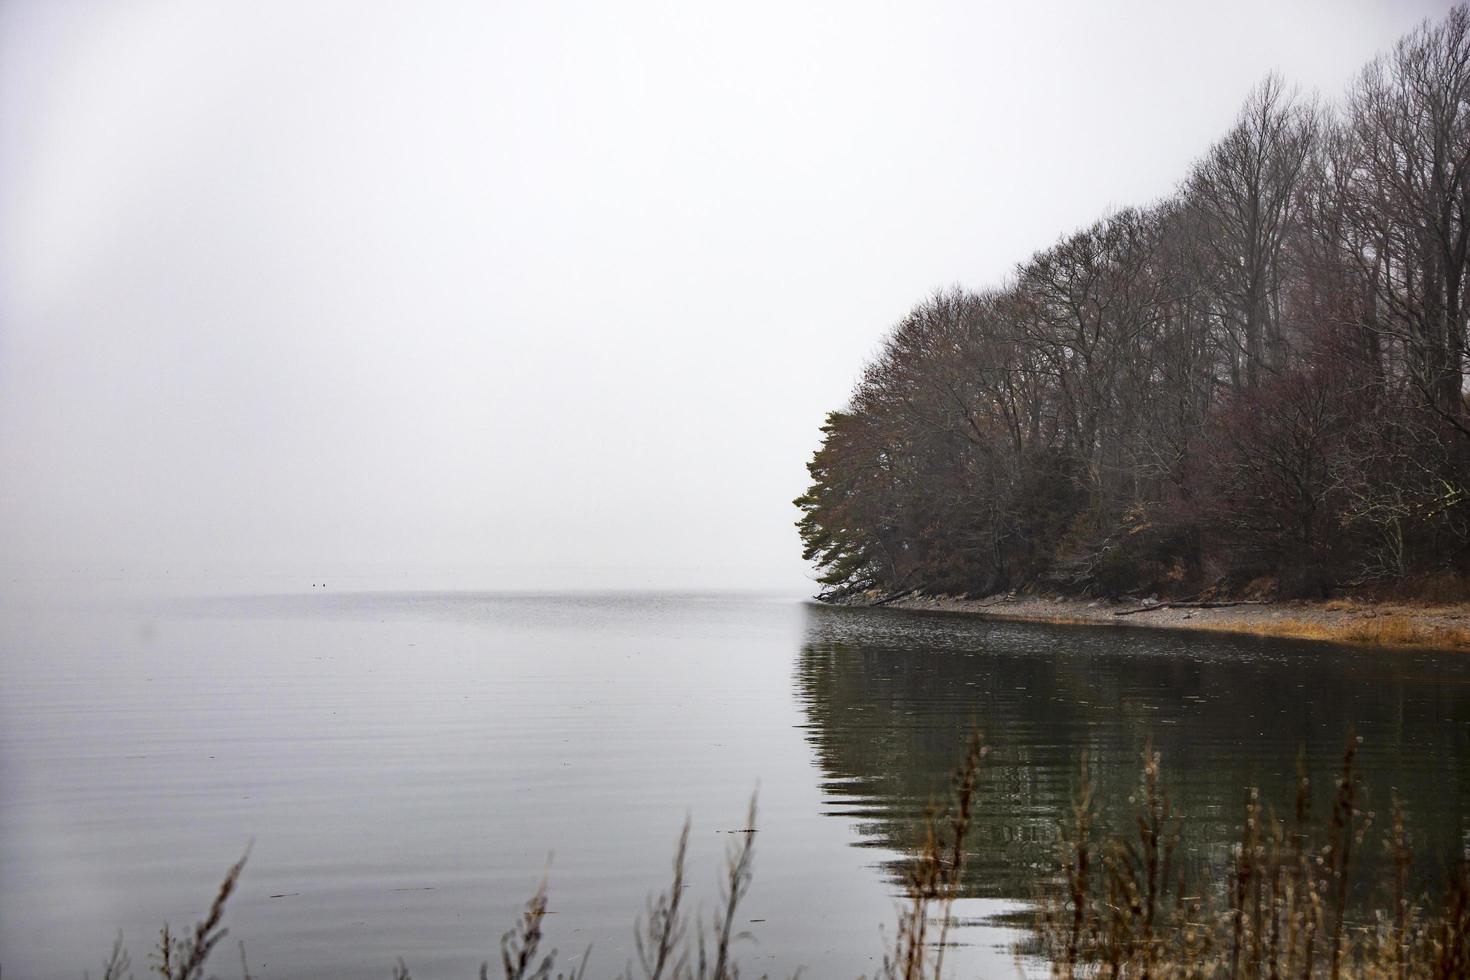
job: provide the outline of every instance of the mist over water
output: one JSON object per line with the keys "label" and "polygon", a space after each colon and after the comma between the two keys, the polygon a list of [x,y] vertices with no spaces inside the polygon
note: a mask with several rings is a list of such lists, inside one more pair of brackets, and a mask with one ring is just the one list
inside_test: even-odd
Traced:
{"label": "mist over water", "polygon": [[1123,799],[1144,744],[1155,744],[1195,820],[1185,843],[1195,861],[1219,861],[1246,781],[1280,788],[1300,747],[1324,778],[1349,727],[1360,733],[1375,807],[1397,792],[1410,806],[1418,876],[1470,851],[1470,660],[1221,637],[1063,629],[805,604],[817,587],[793,525],[826,414],[842,405],[887,331],[930,289],[1003,282],[1021,259],[1106,210],[1168,196],[1267,71],[1329,94],[1446,0],[1061,3],[625,4],[389,3],[334,0],[297,4],[8,0],[0,4],[0,767],[0,968],[40,980],[96,971],[120,928],[141,976],[160,925],[197,922],[231,862],[250,854],[214,969],[230,976],[241,939],[256,977],[384,977],[401,956],[419,977],[472,976],[545,875],[563,967],[593,947],[591,976],[612,975],[633,958],[632,919],[665,883],[682,820],[691,818],[690,896],[710,911],[722,856],[759,788],[755,883],[743,911],[745,975],[873,976],[918,820],[976,724],[992,746],[951,965],[959,973],[1012,977],[1017,930],[994,918],[1025,909],[1085,751],[1108,794]]}
{"label": "mist over water", "polygon": [[778,974],[803,966],[823,975],[871,975],[924,804],[939,793],[972,719],[994,749],[986,768],[962,919],[956,966],[983,975],[1011,975],[1013,931],[982,922],[1030,897],[1034,872],[1045,865],[1085,747],[1106,794],[1125,794],[1146,741],[1161,749],[1179,800],[1197,815],[1186,844],[1205,861],[1228,849],[1244,784],[1258,778],[1269,795],[1291,773],[1299,743],[1324,775],[1349,724],[1361,734],[1374,805],[1392,789],[1407,801],[1424,874],[1467,846],[1470,750],[1470,663],[1452,656],[1388,654],[1218,636],[983,623],[957,616],[823,608],[752,594],[410,592],[226,596],[74,607],[10,605],[0,640],[8,668],[0,702],[0,961],[19,976],[72,977],[97,963],[120,927],[140,964],[161,922],[192,924],[247,843],[252,855],[226,921],[261,973],[284,978],[382,975],[399,955],[421,976],[471,975],[548,870],[551,942],[572,958],[592,943],[594,973],[614,973],[631,954],[632,920],[647,894],[663,887],[681,819],[693,819],[689,881],[708,909],[714,900],[715,868],[754,788],[761,793],[755,884],[744,910],[757,943],[741,950],[743,963]]}
{"label": "mist over water", "polygon": [[255,842],[229,924],[272,976],[361,976],[384,972],[400,954],[423,976],[472,975],[550,865],[554,943],[569,956],[594,943],[596,973],[613,973],[632,955],[631,924],[646,894],[664,886],[680,822],[693,818],[690,879],[705,908],[712,908],[717,864],[757,785],[761,794],[756,884],[746,907],[759,942],[743,958],[763,969],[829,961],[841,973],[869,972],[881,950],[877,928],[891,913],[887,886],[848,845],[847,828],[825,819],[790,680],[805,613],[792,601],[754,596],[601,594],[557,595],[418,594],[221,597],[60,616],[49,610],[9,619],[3,652],[13,665],[4,690],[0,944],[6,969],[28,976],[72,976],[99,956],[121,926],[138,960],[162,921],[193,922],[228,864]]}
{"label": "mist over water", "polygon": [[[808,5],[397,3],[320,0],[283,14],[267,4],[8,0],[0,9],[0,449],[0,578],[52,562],[94,577],[178,581],[181,568],[301,568],[301,587],[339,568],[477,566],[456,588],[806,588],[811,581],[791,527],[824,416],[848,396],[874,346],[916,299],[940,284],[996,282],[1021,258],[1107,208],[1165,195],[1270,69],[1332,94],[1378,49],[1448,4],[1441,0],[1253,1],[1233,5],[953,3]],[[449,588],[433,576],[383,588]]]}

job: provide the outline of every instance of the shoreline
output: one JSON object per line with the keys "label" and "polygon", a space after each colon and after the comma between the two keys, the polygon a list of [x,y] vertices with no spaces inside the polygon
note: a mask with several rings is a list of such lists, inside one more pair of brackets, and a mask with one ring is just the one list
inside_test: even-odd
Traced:
{"label": "shoreline", "polygon": [[[1436,604],[1405,602],[1373,602],[1346,598],[1323,601],[1276,601],[1207,608],[1171,606],[1167,600],[1151,606],[1147,603],[1021,595],[975,599],[941,596],[911,596],[882,604],[888,608],[968,614],[995,620],[1078,625],[1198,630],[1368,646],[1465,652],[1470,651],[1470,604]],[[852,603],[876,608],[879,600]]]}

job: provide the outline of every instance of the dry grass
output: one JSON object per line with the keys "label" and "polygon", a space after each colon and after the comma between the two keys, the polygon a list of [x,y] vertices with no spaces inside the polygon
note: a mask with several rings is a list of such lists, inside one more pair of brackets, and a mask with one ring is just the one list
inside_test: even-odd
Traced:
{"label": "dry grass", "polygon": [[1084,774],[1076,806],[1060,855],[1061,881],[1042,888],[1039,932],[1055,978],[1099,977],[1168,980],[1282,980],[1286,978],[1340,980],[1445,980],[1470,976],[1470,869],[1464,863],[1450,872],[1439,901],[1408,893],[1410,855],[1405,813],[1396,803],[1381,842],[1396,871],[1372,899],[1353,903],[1356,862],[1369,839],[1372,816],[1360,809],[1359,779],[1354,769],[1356,740],[1349,739],[1326,819],[1312,820],[1308,776],[1300,770],[1291,819],[1276,819],[1253,788],[1245,793],[1239,842],[1223,879],[1194,876],[1173,864],[1184,818],[1175,810],[1161,781],[1159,756],[1146,754],[1133,829],[1106,835],[1098,832],[1090,782]]}
{"label": "dry grass", "polygon": [[960,896],[966,840],[977,799],[980,768],[987,753],[978,734],[971,735],[962,761],[952,777],[950,801],[941,809],[932,806],[926,819],[925,840],[905,876],[906,903],[900,908],[893,946],[884,956],[882,980],[921,980],[926,977],[941,978],[954,900]]}
{"label": "dry grass", "polygon": [[1294,618],[1208,621],[1202,620],[1192,624],[1193,628],[1265,636],[1380,646],[1470,650],[1470,628],[1444,623],[1429,623],[1412,614],[1391,612],[1369,617],[1335,620],[1323,620]]}
{"label": "dry grass", "polygon": [[[158,945],[154,950],[151,970],[166,980],[203,980],[206,963],[214,949],[228,933],[221,925],[226,905],[237,884],[248,857],[248,851],[227,872],[204,919],[197,923],[191,934],[181,937],[172,933],[166,922],[161,930]],[[102,980],[123,980],[132,976],[130,958],[120,934],[114,942],[110,956],[103,962]],[[250,980],[250,974],[245,964],[244,947],[241,943],[241,967],[243,980]]]}
{"label": "dry grass", "polygon": [[[1300,766],[1290,819],[1280,820],[1252,788],[1244,796],[1239,840],[1224,871],[1192,868],[1178,860],[1184,816],[1168,795],[1159,754],[1145,751],[1129,829],[1110,832],[1100,824],[1095,788],[1084,766],[1071,814],[1064,820],[1053,874],[1038,884],[1036,943],[1056,980],[1103,977],[1113,980],[1462,980],[1470,975],[1470,862],[1450,870],[1439,897],[1410,893],[1407,817],[1395,800],[1385,833],[1372,840],[1372,815],[1361,810],[1355,739],[1348,739],[1328,814],[1318,821],[1310,811],[1310,779]],[[981,768],[987,749],[972,735],[952,779],[948,804],[929,808],[925,841],[908,869],[894,936],[883,958],[881,980],[940,980],[961,882],[969,827],[981,797]],[[638,961],[617,974],[619,980],[738,980],[737,911],[751,884],[756,807],[752,797],[746,830],[728,848],[717,910],[708,920],[689,915],[683,904],[689,825],[677,840],[669,889],[649,899],[634,928]],[[498,973],[510,980],[585,980],[591,950],[571,974],[556,972],[556,951],[543,952],[548,899],[544,880],[501,942]],[[206,917],[181,941],[164,928],[153,969],[168,980],[200,980],[211,952],[225,934],[220,922],[245,860],[231,867]],[[1355,888],[1356,860],[1374,842],[1388,854],[1395,873],[1372,889]],[[120,936],[104,966],[103,980],[130,978],[128,957]],[[402,959],[390,969],[393,980],[412,980]],[[486,960],[478,977],[489,980],[492,968]],[[250,979],[241,946],[241,977]]]}
{"label": "dry grass", "polygon": [[1445,624],[1429,624],[1411,614],[1385,613],[1378,616],[1338,620],[1322,620],[1284,617],[1280,618],[1218,619],[1196,618],[1184,623],[1175,622],[1159,623],[1132,622],[1121,624],[1090,618],[1061,615],[1036,617],[1034,621],[1057,625],[1100,625],[1157,626],[1166,628],[1199,630],[1291,639],[1304,639],[1338,643],[1410,648],[1470,650],[1470,628]]}

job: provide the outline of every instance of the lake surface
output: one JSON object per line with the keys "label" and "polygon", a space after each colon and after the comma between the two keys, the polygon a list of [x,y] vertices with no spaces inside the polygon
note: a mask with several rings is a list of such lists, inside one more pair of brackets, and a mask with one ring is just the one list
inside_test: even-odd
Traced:
{"label": "lake surface", "polygon": [[891,926],[897,873],[928,799],[939,794],[972,723],[990,744],[955,962],[961,975],[1015,977],[1014,932],[988,918],[1018,908],[1046,866],[1085,751],[1103,795],[1124,806],[1146,743],[1162,752],[1174,796],[1191,814],[1186,845],[1200,861],[1225,859],[1247,783],[1260,782],[1268,798],[1287,802],[1299,746],[1325,788],[1350,727],[1360,735],[1372,806],[1384,810],[1391,792],[1407,802],[1423,879],[1470,850],[1470,658],[1157,631],[987,623],[957,615],[830,608],[753,595],[317,594],[177,600],[80,609],[14,602],[0,607],[0,964],[8,976],[74,978],[98,966],[120,928],[141,976],[159,924],[190,925],[203,913],[226,867],[251,846],[216,970],[237,976],[239,938],[258,977],[384,977],[400,955],[420,978],[473,976],[543,875],[550,876],[549,938],[570,966],[590,943],[593,975],[613,975],[633,957],[632,919],[667,881],[673,846],[686,813],[692,820],[689,878],[695,902],[712,909],[721,854],[745,827],[746,801],[760,787],[754,883],[741,917],[754,938],[740,949],[747,974],[872,975],[882,954],[879,925]]}

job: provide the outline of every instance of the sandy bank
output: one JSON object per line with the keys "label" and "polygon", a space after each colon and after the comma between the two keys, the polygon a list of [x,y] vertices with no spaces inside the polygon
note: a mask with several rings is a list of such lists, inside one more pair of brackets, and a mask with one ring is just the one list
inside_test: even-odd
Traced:
{"label": "sandy bank", "polygon": [[1207,608],[1171,607],[1166,604],[1140,612],[1118,615],[1143,608],[1140,603],[1030,596],[966,599],[943,597],[908,597],[888,604],[893,608],[970,613],[994,619],[1147,628],[1199,629],[1360,644],[1470,651],[1470,604],[1438,605],[1366,602],[1342,598],[1325,602],[1279,602]]}

